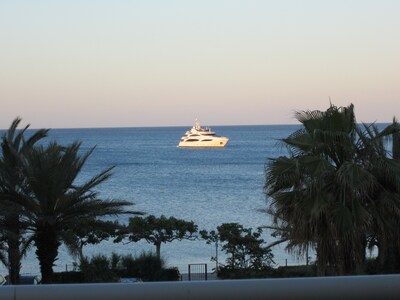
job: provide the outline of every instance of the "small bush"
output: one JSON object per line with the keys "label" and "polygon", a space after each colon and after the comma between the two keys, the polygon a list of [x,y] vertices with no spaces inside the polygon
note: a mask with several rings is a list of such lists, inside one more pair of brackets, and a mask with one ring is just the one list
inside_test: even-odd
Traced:
{"label": "small bush", "polygon": [[218,272],[218,277],[222,279],[239,279],[260,278],[264,278],[271,277],[272,275],[273,269],[269,267],[266,267],[260,270],[248,269],[242,268],[244,269],[233,269],[225,267],[221,267]]}
{"label": "small bush", "polygon": [[135,264],[137,275],[140,278],[144,281],[159,281],[165,264],[163,260],[159,258],[155,255],[151,253],[143,253],[135,260]]}
{"label": "small bush", "polygon": [[308,265],[310,266],[303,265],[298,266],[294,266],[282,267],[275,268],[267,267],[261,270],[247,269],[233,269],[225,267],[220,268],[218,272],[218,277],[222,279],[239,279],[262,278],[277,278],[300,277],[310,277],[317,276],[316,269],[316,265]]}
{"label": "small bush", "polygon": [[160,275],[159,281],[178,281],[180,278],[180,274],[179,270],[175,267],[171,268],[163,269]]}
{"label": "small bush", "polygon": [[81,262],[80,268],[84,275],[84,281],[88,283],[111,282],[117,282],[119,278],[118,274],[111,268],[111,261],[106,256],[102,255],[95,255],[90,260],[86,259]]}
{"label": "small bush", "polygon": [[300,265],[298,266],[291,266],[279,267],[273,271],[272,276],[273,277],[279,278],[296,277],[312,277],[317,276],[317,272],[316,267],[315,265]]}
{"label": "small bush", "polygon": [[64,284],[81,283],[85,282],[84,280],[84,276],[83,272],[73,271],[69,271],[71,272],[56,272],[54,273],[53,282],[56,283]]}
{"label": "small bush", "polygon": [[130,278],[132,277],[141,279],[143,281],[170,281],[179,280],[180,275],[177,268],[165,268],[165,262],[152,253],[143,253],[138,257],[133,257],[132,255],[120,256],[113,253],[110,259],[103,255],[94,256],[89,260],[87,259],[82,262],[81,269],[84,278],[84,282],[113,282],[117,281],[122,277]]}

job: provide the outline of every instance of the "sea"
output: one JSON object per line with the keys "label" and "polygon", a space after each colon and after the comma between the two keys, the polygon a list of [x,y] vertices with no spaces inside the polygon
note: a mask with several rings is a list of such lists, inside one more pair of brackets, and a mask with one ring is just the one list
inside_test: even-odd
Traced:
{"label": "sea", "polygon": [[[159,216],[170,216],[194,222],[199,229],[214,230],[223,223],[236,222],[247,228],[254,228],[271,224],[271,217],[261,210],[266,208],[269,202],[263,191],[265,166],[269,158],[274,158],[287,153],[280,140],[298,129],[299,125],[260,125],[258,126],[212,126],[213,131],[230,139],[225,148],[203,149],[178,148],[177,144],[189,127],[112,128],[68,129],[51,129],[46,141],[54,140],[63,145],[67,145],[77,140],[82,143],[81,148],[82,153],[95,147],[77,180],[82,182],[109,167],[114,167],[112,178],[97,187],[100,198],[130,201],[134,203],[129,209]],[[161,254],[167,266],[176,267],[183,273],[187,272],[189,264],[205,263],[211,271],[216,265],[210,258],[218,253],[219,263],[223,263],[226,258],[220,249],[200,239],[195,241],[175,241],[161,245]],[[101,244],[84,247],[84,254],[89,257],[100,254],[108,256],[113,252],[124,255],[139,255],[144,252],[155,251],[155,247],[145,241],[134,243],[125,242],[116,244],[111,241],[103,241]],[[285,251],[285,244],[272,249],[276,266],[301,263],[303,258],[296,257]],[[76,259],[62,245],[54,269],[58,271],[71,270]],[[39,266],[32,247],[22,263],[22,274],[39,274]],[[262,236],[267,244],[275,241],[266,228]],[[128,223],[129,216],[123,215],[117,218],[120,223]],[[0,268],[0,274],[5,275],[5,270]]]}

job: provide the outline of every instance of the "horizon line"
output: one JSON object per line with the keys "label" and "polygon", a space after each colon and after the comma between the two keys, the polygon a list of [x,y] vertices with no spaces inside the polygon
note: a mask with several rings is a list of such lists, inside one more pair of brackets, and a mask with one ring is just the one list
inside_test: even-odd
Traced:
{"label": "horizon line", "polygon": [[[43,127],[29,127],[28,131],[29,130],[49,129],[50,130],[56,129],[56,130],[91,129],[119,129],[142,128],[176,128],[189,127],[186,125],[168,125],[166,126],[111,126],[89,127],[49,127],[51,128]],[[221,125],[215,124],[217,125],[205,125],[208,127],[248,127],[252,126],[256,127],[265,126],[300,126],[302,123],[278,123],[276,124],[239,124]],[[392,122],[357,122],[357,124],[389,124]],[[9,128],[0,128],[0,131],[7,131]],[[25,126],[29,125],[29,123],[26,125]]]}

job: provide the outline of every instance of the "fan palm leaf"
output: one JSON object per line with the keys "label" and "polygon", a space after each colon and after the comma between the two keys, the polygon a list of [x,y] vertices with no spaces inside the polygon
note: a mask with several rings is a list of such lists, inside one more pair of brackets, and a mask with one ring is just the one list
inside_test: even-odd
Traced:
{"label": "fan palm leaf", "polygon": [[[387,216],[398,216],[398,199],[400,171],[398,160],[389,158],[385,142],[388,137],[395,137],[399,130],[394,123],[380,132],[375,124],[357,126],[353,105],[339,108],[331,105],[327,111],[307,111],[297,112],[295,116],[303,127],[281,141],[288,146],[289,155],[269,160],[266,166],[264,192],[271,198],[269,213],[273,214],[273,227],[282,229],[273,232],[289,241],[288,248],[302,250],[305,245],[314,244],[317,254],[317,263],[320,274],[345,274],[359,269],[365,257],[365,247],[368,236],[377,236],[387,229]],[[394,193],[389,197],[388,189]],[[374,230],[374,226],[381,229]]]}

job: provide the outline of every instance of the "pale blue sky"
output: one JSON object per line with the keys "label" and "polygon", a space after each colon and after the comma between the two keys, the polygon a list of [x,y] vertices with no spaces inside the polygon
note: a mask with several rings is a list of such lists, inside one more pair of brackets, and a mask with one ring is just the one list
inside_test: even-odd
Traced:
{"label": "pale blue sky", "polygon": [[395,115],[400,116],[400,0],[294,1],[214,0],[189,1],[145,0],[141,1],[59,0],[12,1],[0,0],[0,128],[7,128],[14,117],[19,116],[36,128],[142,126],[190,126],[197,117],[206,125],[281,124],[294,123],[293,110],[326,109],[329,105],[329,97],[335,105],[355,104],[358,121],[388,122]]}

